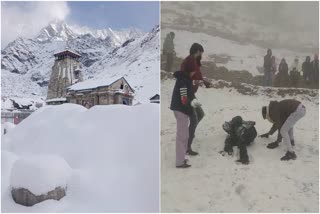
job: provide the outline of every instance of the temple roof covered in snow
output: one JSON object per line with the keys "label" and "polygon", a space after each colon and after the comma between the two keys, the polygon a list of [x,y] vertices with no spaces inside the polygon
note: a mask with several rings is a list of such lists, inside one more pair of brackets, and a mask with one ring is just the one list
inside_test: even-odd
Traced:
{"label": "temple roof covered in snow", "polygon": [[96,89],[102,87],[106,87],[111,85],[117,81],[121,79],[123,79],[132,91],[133,93],[134,91],[125,78],[123,77],[116,76],[116,77],[107,78],[99,79],[89,79],[85,81],[77,83],[69,87],[68,86],[68,90],[73,91],[87,90]]}

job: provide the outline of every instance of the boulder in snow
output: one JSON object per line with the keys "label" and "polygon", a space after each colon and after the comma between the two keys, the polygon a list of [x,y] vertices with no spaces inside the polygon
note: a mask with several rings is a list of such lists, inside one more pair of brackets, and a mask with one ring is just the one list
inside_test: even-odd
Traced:
{"label": "boulder in snow", "polygon": [[48,155],[42,155],[40,156],[33,156],[19,159],[14,163],[11,174],[11,192],[13,200],[17,203],[26,206],[32,206],[45,200],[51,199],[55,200],[59,200],[66,195],[67,183],[70,175],[71,169],[64,159],[58,156]]}
{"label": "boulder in snow", "polygon": [[13,200],[17,203],[26,206],[32,206],[43,201],[51,199],[55,200],[59,200],[65,196],[66,194],[66,188],[58,187],[55,188],[55,189],[45,194],[37,195],[34,194],[27,189],[23,188],[21,188],[15,189],[17,188],[12,188],[11,192]]}

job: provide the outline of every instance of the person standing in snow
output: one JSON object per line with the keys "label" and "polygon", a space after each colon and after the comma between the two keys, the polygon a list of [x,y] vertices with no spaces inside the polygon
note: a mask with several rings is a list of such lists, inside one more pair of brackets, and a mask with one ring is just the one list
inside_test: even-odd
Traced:
{"label": "person standing in snow", "polygon": [[303,62],[302,67],[303,77],[304,81],[309,82],[311,81],[312,67],[310,56],[307,56],[305,62]]}
{"label": "person standing in snow", "polygon": [[187,162],[185,156],[187,151],[189,134],[188,126],[189,122],[189,118],[193,113],[193,108],[199,104],[195,98],[194,93],[192,87],[192,77],[196,72],[188,72],[178,71],[174,73],[174,77],[176,78],[176,82],[173,91],[170,109],[173,111],[177,122],[176,145],[176,168],[187,168],[191,166]]}
{"label": "person standing in snow", "polygon": [[282,59],[279,65],[278,71],[279,71],[277,75],[277,79],[276,77],[278,83],[277,86],[281,87],[285,87],[289,85],[288,83],[289,81],[288,64],[286,62],[285,58],[282,58]]}
{"label": "person standing in snow", "polygon": [[164,41],[163,48],[163,55],[165,55],[166,59],[166,70],[167,72],[171,72],[172,67],[173,63],[173,59],[175,55],[174,44],[173,40],[174,40],[175,35],[174,32],[169,32],[171,33],[168,33]]}
{"label": "person standing in snow", "polygon": [[[209,82],[205,81],[200,70],[201,64],[201,58],[204,51],[203,46],[197,43],[193,43],[189,51],[189,56],[185,58],[181,65],[180,70],[186,73],[195,73],[192,77],[192,87],[194,94],[196,93],[199,87],[201,81],[208,87]],[[189,133],[188,145],[187,154],[190,155],[198,155],[198,152],[193,151],[191,146],[195,135],[196,128],[199,123],[203,118],[204,116],[204,112],[200,104],[194,107],[193,108],[192,115],[190,116]]]}
{"label": "person standing in snow", "polygon": [[312,71],[313,81],[317,88],[318,88],[319,84],[319,63],[318,54],[315,54],[314,57],[314,59],[311,64],[312,64]]}
{"label": "person standing in snow", "polygon": [[271,49],[268,49],[267,51],[267,55],[264,56],[264,66],[263,64],[264,70],[264,86],[272,86],[272,53]]}
{"label": "person standing in snow", "polygon": [[268,144],[267,148],[272,149],[278,147],[280,142],[283,141],[287,149],[286,154],[280,160],[295,160],[297,156],[294,151],[293,147],[295,144],[293,132],[294,126],[301,118],[305,116],[306,112],[305,106],[299,101],[292,99],[287,99],[279,102],[277,101],[270,101],[269,106],[262,107],[262,114],[263,118],[269,120],[273,125],[270,130],[270,131],[260,136],[267,138],[271,135],[278,129],[278,137],[276,141]]}
{"label": "person standing in snow", "polygon": [[300,72],[300,66],[298,57],[297,56],[294,60],[294,61],[290,68],[290,83],[291,87],[298,87],[300,78],[301,77]]}
{"label": "person standing in snow", "polygon": [[275,77],[277,70],[276,60],[275,56],[273,56],[271,57],[272,65],[271,69],[272,73],[272,83],[274,84]]}

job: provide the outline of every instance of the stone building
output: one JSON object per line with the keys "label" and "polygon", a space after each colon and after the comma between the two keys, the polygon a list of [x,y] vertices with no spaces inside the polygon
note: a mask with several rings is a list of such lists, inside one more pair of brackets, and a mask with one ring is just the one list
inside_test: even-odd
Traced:
{"label": "stone building", "polygon": [[66,99],[67,87],[68,87],[83,80],[82,67],[81,62],[80,64],[79,58],[82,56],[66,48],[64,51],[54,54],[55,60],[49,82],[48,87],[47,98],[46,103],[51,105],[65,103]]}
{"label": "stone building", "polygon": [[90,79],[83,82],[78,83],[68,87],[67,94],[66,98],[68,103],[73,103],[82,105],[89,108],[95,105],[103,105],[118,104],[131,105],[134,97],[134,91],[127,81],[124,77],[115,77],[117,78],[104,79],[96,80]]}

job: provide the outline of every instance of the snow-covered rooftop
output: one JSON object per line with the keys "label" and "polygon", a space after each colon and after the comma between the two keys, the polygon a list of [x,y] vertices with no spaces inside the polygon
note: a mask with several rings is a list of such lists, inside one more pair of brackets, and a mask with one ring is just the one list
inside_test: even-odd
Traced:
{"label": "snow-covered rooftop", "polygon": [[66,101],[66,98],[62,97],[58,98],[55,98],[46,100],[46,102],[61,102]]}
{"label": "snow-covered rooftop", "polygon": [[115,76],[115,77],[99,79],[89,79],[85,81],[77,83],[69,87],[68,86],[68,90],[78,91],[79,90],[93,89],[96,88],[103,86],[108,86],[115,82],[116,81],[124,77]]}

